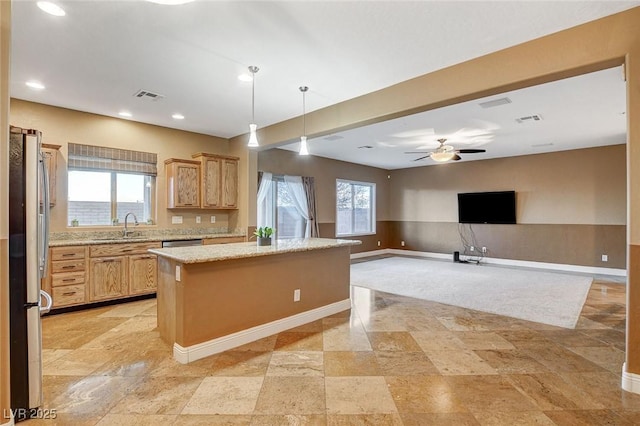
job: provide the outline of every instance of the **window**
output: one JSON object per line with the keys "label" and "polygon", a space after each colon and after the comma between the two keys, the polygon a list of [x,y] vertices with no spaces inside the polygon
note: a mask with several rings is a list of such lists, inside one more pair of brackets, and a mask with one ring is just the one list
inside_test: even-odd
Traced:
{"label": "window", "polygon": [[297,238],[304,238],[307,230],[307,222],[296,202],[296,186],[294,182],[292,187],[286,180],[292,181],[292,177],[276,176],[268,172],[260,172],[260,182],[258,191],[257,216],[257,226],[269,226],[275,228],[276,238],[280,239]]}
{"label": "window", "polygon": [[151,197],[155,181],[154,177],[150,176],[112,172],[88,171],[70,170],[68,174],[68,221],[77,220],[80,226],[88,226],[111,225],[116,218],[118,223],[123,223],[126,214],[131,211],[140,222],[152,221],[154,217],[152,206]]}
{"label": "window", "polygon": [[69,143],[68,180],[68,224],[78,226],[102,226],[123,223],[127,213],[132,212],[140,222],[155,222],[155,196],[156,154]]}
{"label": "window", "polygon": [[275,188],[274,194],[275,198],[274,202],[275,210],[274,214],[276,225],[275,223],[276,234],[278,239],[299,238],[304,238],[305,235],[306,221],[298,211],[295,205],[293,197],[287,184],[284,180],[282,176],[274,176],[273,181]]}
{"label": "window", "polygon": [[369,183],[343,180],[337,179],[336,184],[336,236],[346,236],[375,234],[375,183]]}

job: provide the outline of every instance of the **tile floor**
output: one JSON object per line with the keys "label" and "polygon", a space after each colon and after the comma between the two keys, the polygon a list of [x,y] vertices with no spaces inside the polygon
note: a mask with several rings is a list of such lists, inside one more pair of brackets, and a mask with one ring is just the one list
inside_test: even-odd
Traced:
{"label": "tile floor", "polygon": [[640,396],[620,390],[620,370],[624,360],[625,285],[600,279],[594,282],[575,331],[354,287],[353,309],[184,366],[172,360],[170,348],[157,336],[155,299],[46,317],[43,322],[45,408],[57,410],[56,420],[28,420],[24,425],[298,425],[640,425]]}

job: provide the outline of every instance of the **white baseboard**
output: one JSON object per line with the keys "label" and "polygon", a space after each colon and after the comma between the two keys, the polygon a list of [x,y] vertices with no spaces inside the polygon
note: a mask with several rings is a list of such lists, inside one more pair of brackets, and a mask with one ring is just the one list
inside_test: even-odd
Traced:
{"label": "white baseboard", "polygon": [[626,363],[624,363],[622,367],[622,375],[621,386],[623,390],[634,393],[640,394],[640,375],[632,373],[626,372]]}
{"label": "white baseboard", "polygon": [[225,336],[187,347],[174,343],[173,352],[174,359],[183,364],[187,364],[196,360],[240,346],[283,331],[318,320],[327,316],[335,314],[351,308],[351,299],[346,299],[334,303],[261,325]]}
{"label": "white baseboard", "polygon": [[350,256],[351,259],[355,259],[374,256],[379,255],[383,255],[388,254],[388,249],[379,249],[381,250],[367,251],[369,252],[352,253]]}
{"label": "white baseboard", "polygon": [[[529,261],[506,259],[483,257],[482,263],[510,266],[544,269],[591,274],[626,277],[627,273],[626,269],[595,267],[576,265],[563,264]],[[453,254],[415,251],[411,250],[395,249],[383,249],[372,251],[352,254],[350,258],[360,258],[378,255],[390,254],[452,260]]]}

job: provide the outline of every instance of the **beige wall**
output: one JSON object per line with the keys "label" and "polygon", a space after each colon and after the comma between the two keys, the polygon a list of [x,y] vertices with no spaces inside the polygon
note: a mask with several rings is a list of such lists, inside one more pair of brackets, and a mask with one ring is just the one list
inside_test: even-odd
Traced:
{"label": "beige wall", "polygon": [[391,219],[395,221],[458,222],[457,193],[464,192],[515,190],[517,194],[517,222],[523,224],[579,224],[626,225],[626,145],[615,145],[603,147],[478,161],[461,162],[391,171],[390,189]]}
{"label": "beige wall", "polygon": [[[6,413],[10,408],[10,376],[9,353],[10,347],[9,340],[9,288],[8,265],[8,192],[9,183],[8,179],[9,101],[8,95],[9,91],[9,66],[11,23],[10,19],[11,13],[11,3],[7,1],[0,1],[0,95],[0,135],[0,413]],[[8,419],[0,417],[0,424],[8,423]]]}
{"label": "beige wall", "polygon": [[[66,176],[67,148],[69,142],[151,152],[158,154],[157,198],[157,227],[162,228],[201,227],[227,227],[234,228],[238,226],[238,213],[221,210],[177,209],[166,210],[166,178],[163,161],[168,158],[178,158],[191,159],[191,154],[198,152],[229,154],[229,142],[225,139],[93,114],[13,99],[10,106],[10,121],[12,125],[40,130],[43,134],[43,143],[62,145],[58,159],[57,182],[57,204],[51,210],[51,228],[53,232],[67,231],[67,180]],[[171,215],[183,216],[183,225],[171,225]],[[209,215],[216,215],[216,225],[210,225]],[[198,226],[195,222],[195,215],[202,216],[202,224]],[[73,231],[83,230],[80,226]],[[241,196],[245,188],[241,186]]]}
{"label": "beige wall", "polygon": [[[463,230],[467,239],[471,236],[471,228],[476,238],[472,245],[487,248],[487,256],[496,258],[610,268],[626,268],[626,174],[626,145],[616,145],[603,147],[515,157],[455,163],[391,171],[390,189],[391,219],[388,230],[390,248],[401,248],[403,240],[405,249],[441,253],[464,252],[458,227],[457,192],[469,192],[516,190],[517,225],[467,225]],[[603,263],[601,255],[608,255],[608,260]]]}

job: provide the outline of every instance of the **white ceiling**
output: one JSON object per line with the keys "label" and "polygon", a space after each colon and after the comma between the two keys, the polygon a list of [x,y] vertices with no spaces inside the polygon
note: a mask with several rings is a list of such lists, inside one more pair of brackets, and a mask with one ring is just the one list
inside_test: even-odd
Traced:
{"label": "white ceiling", "polygon": [[[300,85],[308,85],[307,112],[350,99],[429,72],[639,5],[640,1],[287,1],[198,1],[180,6],[164,6],[143,1],[57,1],[68,14],[56,18],[39,10],[34,1],[12,1],[11,97],[116,117],[120,110],[129,110],[136,121],[229,138],[246,132],[251,116],[251,84],[236,79],[251,64],[260,68],[256,78],[256,123],[261,127],[301,115]],[[395,142],[387,137],[402,128],[434,128],[437,135],[453,133],[463,127],[478,127],[478,118],[499,126],[494,133],[521,134],[507,122],[522,114],[543,114],[545,126],[554,120],[575,127],[574,116],[587,114],[593,108],[603,108],[612,101],[607,113],[621,113],[618,96],[609,97],[611,86],[601,88],[607,97],[594,97],[577,113],[566,114],[566,109],[540,102],[539,95],[513,94],[513,103],[484,111],[488,115],[470,114],[474,105],[461,106],[467,110],[458,112],[453,107],[434,112],[430,118],[405,118],[405,124],[388,123],[355,131],[333,147],[322,147],[336,152],[320,154],[360,162],[363,149],[355,157],[339,151],[350,146],[349,138],[380,144]],[[385,168],[418,166],[398,151],[384,157],[396,159],[388,163],[373,158],[367,163]],[[141,100],[132,95],[142,88],[166,96],[160,101]],[[571,148],[558,131],[564,126],[555,126],[553,146],[562,150]],[[37,92],[23,84],[33,79],[41,81],[47,88]],[[501,155],[496,139],[486,146],[489,155]],[[402,152],[419,144],[403,139]],[[616,84],[608,78],[596,77],[598,84]],[[176,111],[187,117],[180,122],[170,117]],[[601,89],[582,86],[577,92],[594,92]],[[517,136],[521,146],[533,144],[523,136]],[[555,91],[574,93],[574,89],[561,87]],[[527,152],[505,150],[504,156]],[[620,128],[617,134],[602,134],[602,139],[620,135]],[[546,134],[535,139],[548,141],[551,136]],[[603,128],[596,124],[590,134]],[[311,149],[319,153],[312,140]],[[606,127],[614,127],[612,118]]]}
{"label": "white ceiling", "polygon": [[[404,153],[419,151],[429,152],[438,147],[437,139],[444,138],[455,148],[484,148],[486,153],[460,154],[462,161],[478,160],[626,143],[626,97],[622,66],[476,100],[334,134],[308,141],[309,151],[315,155],[388,169],[404,168],[438,164],[429,158],[414,161],[425,155]],[[480,103],[508,98],[510,103],[483,109]],[[281,148],[298,151],[300,143],[294,143]],[[516,119],[538,115],[541,120],[525,120],[520,123]]]}

